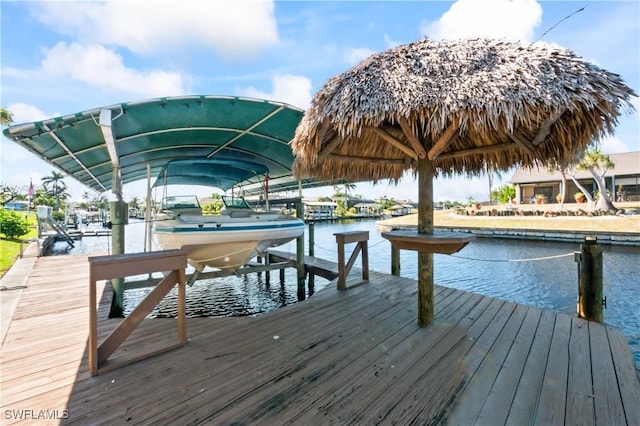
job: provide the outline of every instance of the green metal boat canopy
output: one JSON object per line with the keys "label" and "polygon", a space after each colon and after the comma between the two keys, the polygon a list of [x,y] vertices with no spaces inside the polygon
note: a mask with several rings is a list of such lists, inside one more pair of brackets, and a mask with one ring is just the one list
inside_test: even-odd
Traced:
{"label": "green metal boat canopy", "polygon": [[285,190],[334,184],[331,182],[319,182],[313,178],[297,180],[292,177],[293,155],[290,144],[304,111],[286,104],[264,100],[223,96],[183,96],[161,98],[118,104],[46,120],[12,126],[4,130],[4,135],[86,186],[100,193],[109,190],[118,191],[120,185],[147,178],[147,164],[152,178],[157,178],[155,185],[175,184],[215,186],[225,190],[238,185],[249,195],[264,191],[264,178],[268,174],[271,191]]}
{"label": "green metal boat canopy", "polygon": [[251,182],[252,180],[258,183],[263,180],[268,172],[267,167],[256,163],[236,160],[226,160],[206,159],[191,159],[173,160],[167,163],[162,169],[153,185],[155,187],[176,184],[199,185],[216,187],[226,191],[240,182]]}

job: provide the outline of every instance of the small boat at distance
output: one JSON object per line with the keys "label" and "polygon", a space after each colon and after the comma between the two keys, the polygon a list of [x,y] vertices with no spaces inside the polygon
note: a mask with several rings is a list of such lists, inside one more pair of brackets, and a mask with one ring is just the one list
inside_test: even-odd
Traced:
{"label": "small boat at distance", "polygon": [[162,200],[160,211],[154,218],[152,230],[155,245],[161,250],[172,249],[181,249],[186,250],[189,262],[197,271],[201,271],[207,266],[223,270],[235,270],[246,264],[250,258],[265,253],[268,248],[282,245],[304,234],[305,225],[302,220],[291,216],[269,211],[256,211],[241,197],[221,196],[224,206],[220,215],[202,215],[202,209],[196,196],[192,195],[166,197]]}

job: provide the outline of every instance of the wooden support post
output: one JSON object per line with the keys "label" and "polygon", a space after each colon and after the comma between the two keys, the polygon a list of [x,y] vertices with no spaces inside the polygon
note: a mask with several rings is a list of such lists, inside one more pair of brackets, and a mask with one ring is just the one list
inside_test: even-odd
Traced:
{"label": "wooden support post", "polygon": [[[304,241],[304,234],[297,238],[297,250],[296,254],[297,270],[297,295],[298,301],[302,301],[306,299],[305,288],[305,276]],[[304,206],[300,198],[296,203],[296,215],[299,219],[304,217]]]}
{"label": "wooden support post", "polygon": [[[368,250],[369,231],[352,231],[351,232],[335,233],[338,252],[338,276],[337,287],[340,291],[346,289],[346,279],[359,253],[362,252],[362,277],[363,281],[368,281],[369,277]],[[357,242],[355,249],[345,265],[345,244]]]}
{"label": "wooden support post", "polygon": [[603,297],[603,267],[602,250],[595,237],[586,237],[580,253],[576,253],[576,260],[578,263],[578,282],[579,291],[577,309],[579,317],[592,321],[603,323],[603,307],[607,301]]}
{"label": "wooden support post", "polygon": [[178,281],[177,283],[178,287],[178,319],[178,337],[181,346],[185,346],[187,342],[186,323],[186,289],[185,268],[176,269]]}
{"label": "wooden support post", "polygon": [[308,234],[309,232],[308,239],[308,243],[309,247],[308,252],[309,252],[309,256],[314,256],[314,243],[315,245],[314,236],[314,223],[309,221],[308,226]]}
{"label": "wooden support post", "polygon": [[400,274],[400,250],[392,244],[391,247],[391,274],[394,275],[399,276]]}
{"label": "wooden support post", "polygon": [[311,272],[309,272],[308,277],[308,292],[309,296],[313,295],[315,291],[315,280],[314,278],[315,276],[316,275]]}
{"label": "wooden support post", "polygon": [[[433,253],[418,252],[418,325],[421,327],[431,325],[434,320],[434,306]],[[418,159],[418,195],[419,199],[418,216],[418,228],[417,230],[419,234],[432,234],[434,230],[433,225],[433,189],[434,167],[433,163],[427,158]]]}
{"label": "wooden support post", "polygon": [[[110,202],[111,235],[112,245],[112,254],[115,255],[123,254],[125,251],[124,243],[125,237],[125,225],[128,221],[128,204],[121,201]],[[124,283],[123,277],[112,278],[111,282],[113,293],[112,301],[109,318],[119,318],[124,317],[123,312],[123,305]]]}
{"label": "wooden support post", "polygon": [[[270,270],[267,269],[265,272],[265,284],[268,288],[270,285]],[[267,265],[267,266],[271,263],[271,259],[268,253],[266,253],[265,258],[265,265]]]}

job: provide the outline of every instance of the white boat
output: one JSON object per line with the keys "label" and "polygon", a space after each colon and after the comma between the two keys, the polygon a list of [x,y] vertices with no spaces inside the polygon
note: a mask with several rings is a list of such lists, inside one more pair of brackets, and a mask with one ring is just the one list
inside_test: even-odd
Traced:
{"label": "white boat", "polygon": [[244,265],[250,258],[263,253],[269,248],[284,244],[304,234],[305,226],[303,220],[274,212],[263,212],[252,209],[243,198],[222,196],[224,206],[220,215],[203,215],[196,195],[167,197],[162,200],[160,212],[154,218],[152,232],[155,244],[158,249],[184,249],[188,254],[189,263],[201,272],[207,266],[223,270],[235,270]]}

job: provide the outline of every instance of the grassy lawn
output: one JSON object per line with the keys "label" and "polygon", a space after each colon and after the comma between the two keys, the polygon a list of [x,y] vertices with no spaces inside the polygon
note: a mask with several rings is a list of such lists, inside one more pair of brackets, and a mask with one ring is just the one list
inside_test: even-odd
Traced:
{"label": "grassy lawn", "polygon": [[[608,216],[598,216],[594,217],[582,216],[561,216],[555,217],[533,216],[470,216],[455,214],[453,210],[436,210],[434,214],[434,225],[446,227],[472,227],[502,229],[521,229],[544,230],[567,231],[631,232],[640,233],[640,215]],[[413,214],[383,221],[386,226],[417,226],[417,214]],[[518,210],[542,210],[557,211],[559,208],[557,204],[547,205],[524,205],[518,206]],[[640,203],[634,203],[625,203],[624,209],[640,209]],[[483,206],[481,210],[490,210],[494,208],[501,210],[505,206]],[[578,209],[575,204],[565,208],[568,209]]]}
{"label": "grassy lawn", "polygon": [[544,217],[540,216],[496,217],[449,215],[434,218],[435,226],[466,227],[476,227],[502,229],[526,229],[537,230],[578,231],[619,232],[640,232],[640,216],[627,216],[581,217]]}
{"label": "grassy lawn", "polygon": [[[28,240],[33,238],[37,238],[38,234],[37,225],[37,221],[35,212],[30,213],[28,219],[30,227],[29,233],[17,239],[8,239],[4,237],[0,237],[0,277],[13,265],[20,253],[20,241]],[[23,246],[26,250],[26,245]]]}

